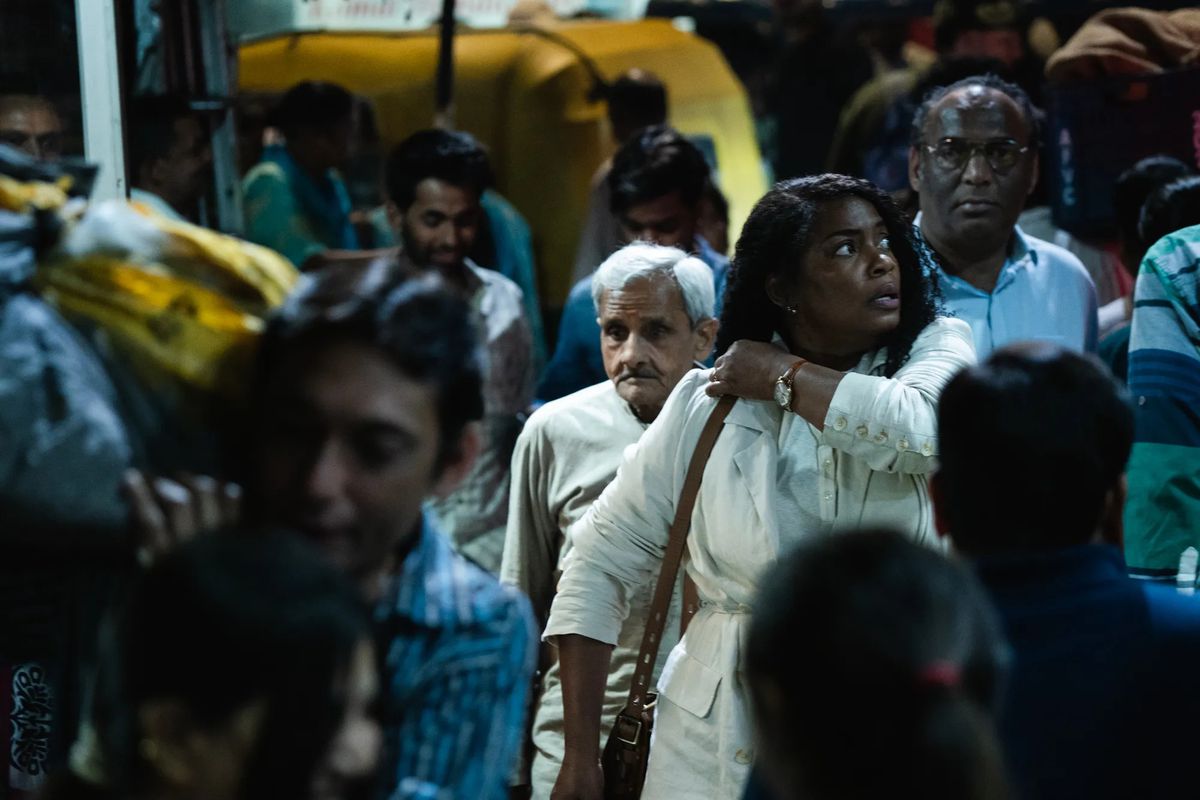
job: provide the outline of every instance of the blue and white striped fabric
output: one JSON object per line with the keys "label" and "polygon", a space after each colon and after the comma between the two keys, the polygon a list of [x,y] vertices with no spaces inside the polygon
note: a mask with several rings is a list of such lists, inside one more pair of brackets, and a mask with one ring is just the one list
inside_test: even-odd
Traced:
{"label": "blue and white striped fabric", "polygon": [[424,799],[503,800],[522,739],[536,651],[536,631],[526,598],[452,551],[449,544],[426,519],[418,542],[376,609],[377,630],[384,655],[383,723],[385,734],[385,775],[382,797],[392,800]]}
{"label": "blue and white striped fabric", "polygon": [[1176,231],[1156,243],[1144,257],[1136,285],[1129,357],[1129,389],[1134,401],[1136,425],[1135,442],[1128,469],[1129,494],[1125,512],[1126,563],[1136,577],[1174,578],[1182,551],[1189,546],[1200,546],[1200,225]]}

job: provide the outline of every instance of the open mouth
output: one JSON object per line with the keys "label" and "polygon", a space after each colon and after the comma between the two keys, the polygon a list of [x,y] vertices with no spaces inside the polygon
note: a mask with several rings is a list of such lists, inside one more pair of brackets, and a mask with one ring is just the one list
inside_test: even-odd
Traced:
{"label": "open mouth", "polygon": [[884,310],[895,310],[899,308],[900,304],[900,297],[898,289],[892,284],[887,284],[868,301],[871,306]]}

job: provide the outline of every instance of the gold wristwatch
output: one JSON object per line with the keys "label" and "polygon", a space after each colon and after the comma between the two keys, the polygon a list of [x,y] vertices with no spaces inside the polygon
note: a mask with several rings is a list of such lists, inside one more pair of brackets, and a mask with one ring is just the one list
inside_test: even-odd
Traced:
{"label": "gold wristwatch", "polygon": [[804,364],[808,363],[806,359],[799,359],[782,375],[777,379],[774,390],[774,397],[777,403],[785,410],[791,410],[793,395],[793,382],[798,371]]}

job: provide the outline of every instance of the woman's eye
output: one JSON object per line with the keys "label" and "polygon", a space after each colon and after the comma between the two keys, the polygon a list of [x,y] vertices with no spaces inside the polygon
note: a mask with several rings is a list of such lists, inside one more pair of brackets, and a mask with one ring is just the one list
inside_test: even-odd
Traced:
{"label": "woman's eye", "polygon": [[882,238],[879,244],[879,247],[881,250],[890,252],[891,249],[890,244],[890,240],[887,238]]}
{"label": "woman's eye", "polygon": [[834,253],[835,256],[850,256],[854,254],[855,250],[852,242],[847,241],[840,244],[837,248]]}

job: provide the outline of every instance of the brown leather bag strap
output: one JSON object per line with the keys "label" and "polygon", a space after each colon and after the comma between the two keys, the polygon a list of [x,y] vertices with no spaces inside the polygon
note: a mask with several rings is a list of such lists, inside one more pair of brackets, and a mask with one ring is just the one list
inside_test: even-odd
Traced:
{"label": "brown leather bag strap", "polygon": [[645,708],[651,678],[689,531],[692,513],[709,456],[722,428],[724,420],[737,400],[732,395],[721,398],[706,422],[690,461],[671,528],[633,677],[627,705],[639,709]]}

